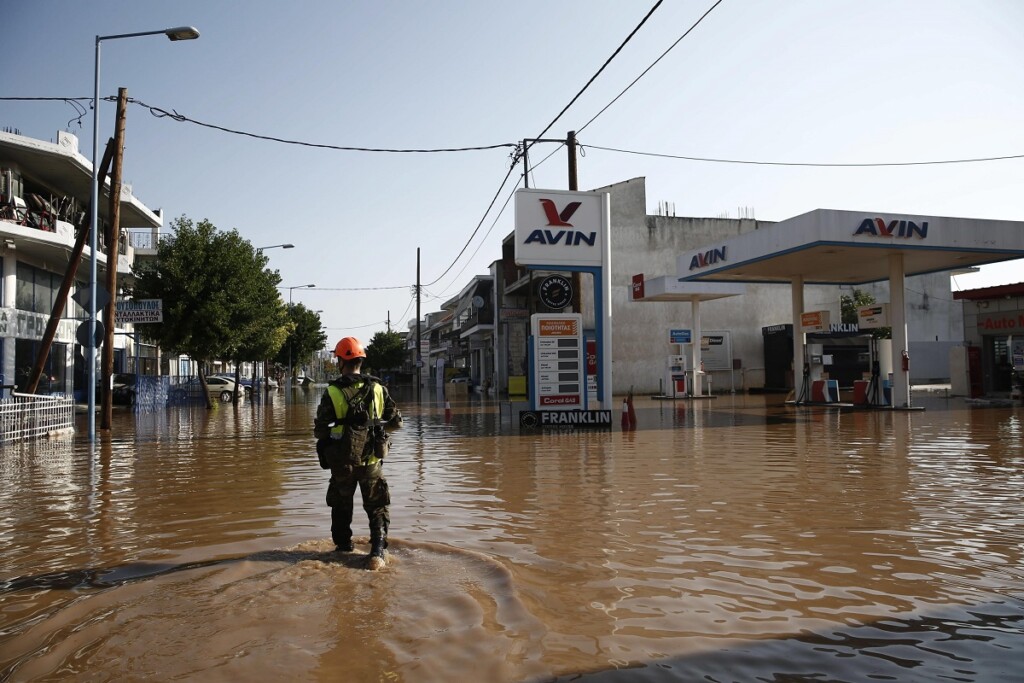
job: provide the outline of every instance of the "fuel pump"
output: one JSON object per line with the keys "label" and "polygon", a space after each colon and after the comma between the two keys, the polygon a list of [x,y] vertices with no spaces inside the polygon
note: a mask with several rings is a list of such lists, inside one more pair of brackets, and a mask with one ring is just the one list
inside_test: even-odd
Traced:
{"label": "fuel pump", "polygon": [[686,379],[686,360],[685,355],[671,355],[667,357],[667,378],[669,389],[667,393],[674,398],[677,396],[689,396]]}

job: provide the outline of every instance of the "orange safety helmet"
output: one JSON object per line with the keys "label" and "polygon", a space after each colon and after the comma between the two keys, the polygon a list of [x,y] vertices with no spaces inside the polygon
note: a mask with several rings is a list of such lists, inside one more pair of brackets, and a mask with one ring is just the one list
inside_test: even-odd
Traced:
{"label": "orange safety helmet", "polygon": [[336,357],[343,360],[349,360],[355,358],[366,358],[365,350],[359,340],[354,337],[345,337],[338,342],[334,352]]}

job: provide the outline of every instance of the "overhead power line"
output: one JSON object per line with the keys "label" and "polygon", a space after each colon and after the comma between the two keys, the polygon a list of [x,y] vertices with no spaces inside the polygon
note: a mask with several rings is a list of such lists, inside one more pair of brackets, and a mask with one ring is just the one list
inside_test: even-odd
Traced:
{"label": "overhead power line", "polygon": [[[385,153],[443,153],[477,151],[517,147],[517,143],[500,143],[488,145],[438,148],[385,148],[354,146],[344,146],[295,140],[243,131],[196,120],[179,113],[175,110],[170,111],[149,105],[137,99],[129,98],[128,102],[149,110],[154,117],[171,119],[178,122],[187,122],[195,125],[236,135],[285,144],[341,151],[351,151]],[[44,97],[0,97],[0,100],[23,101],[63,101],[73,105],[82,102],[92,103],[90,98]],[[115,101],[116,97],[103,97],[104,101]]]}
{"label": "overhead power line", "polygon": [[[922,161],[843,163],[764,161],[691,156],[649,152],[596,145],[579,145],[582,152],[587,148],[618,153],[701,162],[777,166],[836,167],[886,167],[935,165],[990,162],[1024,158],[1024,154],[1003,155],[984,157]],[[411,153],[452,152],[486,150],[500,148],[518,148],[520,143],[503,143],[489,146],[424,149],[372,148],[366,147],[342,147],[325,144],[288,141],[283,139],[249,133],[238,132],[246,136],[322,148],[357,151],[400,153],[405,152]],[[0,101],[58,101],[70,103],[91,102],[91,97],[28,97],[0,96]],[[563,141],[556,149],[532,167],[537,168],[566,145]],[[223,127],[195,122],[183,117],[186,121],[228,132],[236,132]],[[513,154],[515,164],[521,155],[519,151]],[[579,130],[583,129],[605,110],[599,113]],[[396,289],[404,286],[381,287],[380,289]],[[719,0],[704,16],[717,6],[723,0]],[[135,100],[128,101],[153,109]],[[105,100],[114,101],[115,97],[106,97]],[[616,99],[627,91],[623,90]],[[182,115],[168,114],[173,117]],[[641,76],[649,71],[650,66]]]}
{"label": "overhead power line", "polygon": [[388,290],[407,289],[412,285],[406,284],[404,285],[369,287],[343,287],[339,288],[325,287],[316,287],[315,289],[311,288],[308,292],[325,291],[369,291]]}
{"label": "overhead power line", "polygon": [[509,171],[498,187],[494,197],[490,198],[490,202],[473,231],[469,238],[459,251],[459,253],[448,267],[432,281],[420,286],[423,287],[430,287],[437,284],[455,265],[466,251],[476,234],[480,229],[480,227],[487,218],[487,214],[495,207],[495,203],[505,187],[505,183],[508,182],[519,161],[516,157],[509,166]]}
{"label": "overhead power line", "polygon": [[640,22],[623,41],[613,53],[553,120],[536,137],[541,139],[579,98],[620,52],[659,7],[664,0],[658,0],[651,8]]}
{"label": "overhead power line", "polygon": [[940,165],[989,162],[1024,158],[1024,154],[987,157],[937,160],[894,162],[834,163],[766,161],[700,157],[630,150],[594,145],[585,145],[590,149],[627,154],[700,162],[772,166],[801,167],[865,168],[884,167],[894,167]]}
{"label": "overhead power line", "polygon": [[628,85],[623,90],[588,121],[582,127],[578,128],[577,133],[582,132],[618,100],[642,78],[685,38],[715,9],[720,5],[723,0],[717,0],[716,2],[649,66]]}
{"label": "overhead power line", "polygon": [[382,148],[351,146],[343,146],[286,139],[274,136],[263,135],[199,121],[188,117],[175,111],[168,112],[164,109],[148,105],[138,100],[129,98],[129,103],[136,104],[149,110],[151,114],[158,118],[170,118],[176,121],[188,123],[232,134],[285,144],[342,151],[352,151],[386,153],[437,153],[478,151],[502,148],[516,147],[516,143],[501,143],[489,145],[440,148]]}

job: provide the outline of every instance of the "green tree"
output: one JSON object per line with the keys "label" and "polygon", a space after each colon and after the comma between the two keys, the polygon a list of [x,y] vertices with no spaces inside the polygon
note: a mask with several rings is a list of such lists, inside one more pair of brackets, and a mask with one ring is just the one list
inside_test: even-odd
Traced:
{"label": "green tree", "polygon": [[288,332],[284,343],[279,350],[275,359],[278,363],[287,366],[290,360],[293,370],[301,366],[304,359],[310,358],[313,353],[323,348],[327,340],[327,336],[318,313],[306,307],[301,302],[286,307],[288,324]]}
{"label": "green tree", "polygon": [[[250,361],[255,364],[275,356],[285,343],[291,328],[286,308],[281,301],[277,288],[281,279],[277,271],[271,271],[265,268],[268,258],[261,253],[254,252],[254,267],[264,271],[265,277],[252,289],[239,293],[245,300],[245,305],[236,308],[233,326],[240,332],[239,341],[229,357],[236,365],[235,379],[237,384],[239,378],[241,362]],[[238,403],[239,396],[237,391],[233,402]]]}
{"label": "green tree", "polygon": [[141,327],[142,334],[170,353],[186,354],[199,362],[201,383],[206,389],[205,365],[215,359],[239,359],[246,354],[259,352],[264,347],[273,346],[273,338],[260,340],[267,330],[277,329],[286,323],[277,290],[278,274],[265,268],[267,260],[235,231],[221,232],[209,221],[194,222],[183,216],[171,222],[172,236],[160,242],[156,261],[141,262],[133,269],[137,280],[131,290],[134,297],[161,299],[163,303],[163,322]]}
{"label": "green tree", "polygon": [[406,358],[407,354],[402,336],[398,332],[390,331],[382,331],[375,334],[366,348],[367,358],[367,364],[378,372],[383,370],[400,368]]}
{"label": "green tree", "polygon": [[[858,289],[854,289],[851,295],[841,295],[840,299],[841,307],[841,322],[845,324],[859,324],[858,309],[864,306],[868,306],[876,303],[874,296],[867,292]],[[875,339],[887,339],[891,338],[891,327],[874,329],[870,332]]]}

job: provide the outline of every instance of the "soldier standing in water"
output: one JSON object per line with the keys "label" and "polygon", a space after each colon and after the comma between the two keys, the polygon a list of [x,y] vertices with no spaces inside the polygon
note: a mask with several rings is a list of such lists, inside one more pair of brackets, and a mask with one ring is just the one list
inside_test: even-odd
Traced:
{"label": "soldier standing in water", "polygon": [[358,484],[369,521],[371,547],[368,563],[369,569],[380,569],[386,565],[386,556],[390,497],[387,483],[382,473],[382,462],[390,446],[389,433],[401,427],[403,418],[382,382],[375,377],[360,373],[366,354],[359,340],[353,337],[345,337],[338,342],[334,351],[339,363],[340,376],[329,384],[322,397],[314,421],[314,432],[321,467],[332,471],[325,502],[331,507],[331,533],[338,552],[350,552],[354,549],[351,526],[354,507],[354,493]]}

